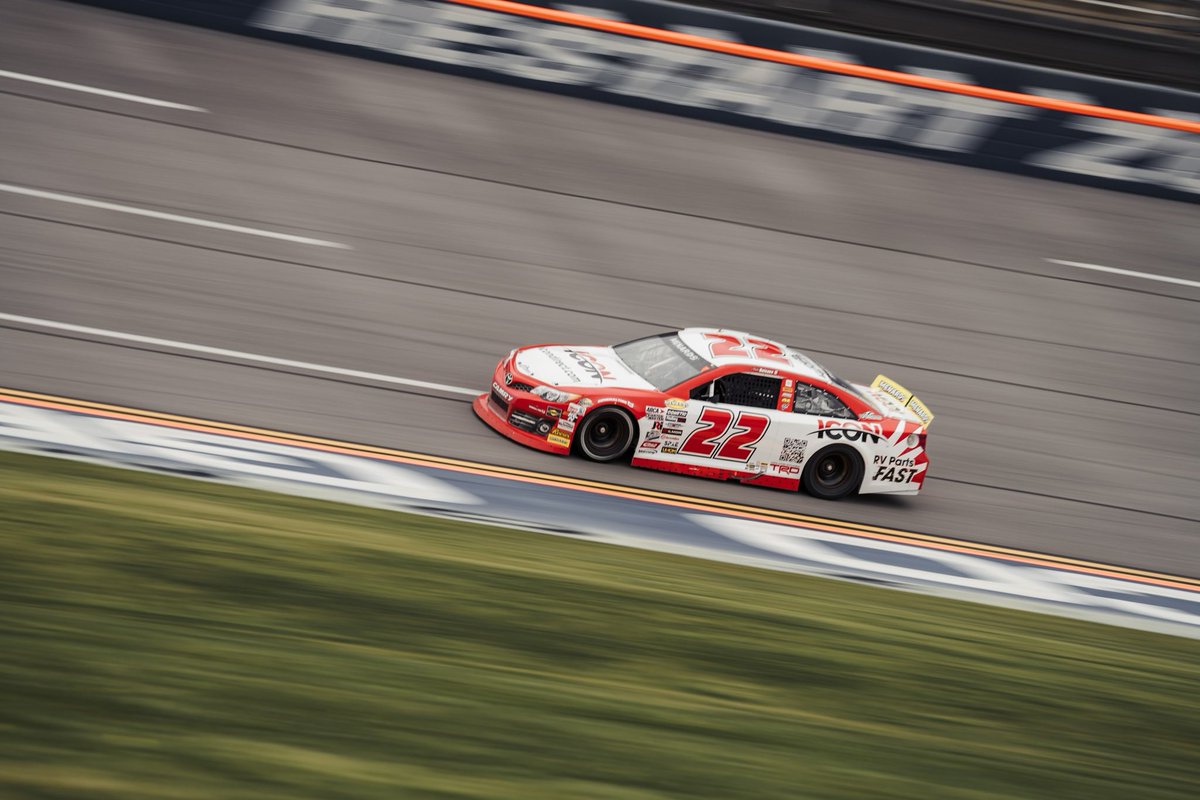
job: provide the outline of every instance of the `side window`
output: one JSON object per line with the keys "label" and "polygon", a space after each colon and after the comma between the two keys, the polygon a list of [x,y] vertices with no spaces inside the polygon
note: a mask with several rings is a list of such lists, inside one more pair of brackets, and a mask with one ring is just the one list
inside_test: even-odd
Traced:
{"label": "side window", "polygon": [[775,409],[779,399],[781,380],[775,377],[750,373],[734,373],[703,384],[692,391],[691,399],[715,403],[767,409]]}
{"label": "side window", "polygon": [[795,392],[794,412],[808,415],[849,419],[856,418],[853,412],[838,398],[830,392],[797,380]]}

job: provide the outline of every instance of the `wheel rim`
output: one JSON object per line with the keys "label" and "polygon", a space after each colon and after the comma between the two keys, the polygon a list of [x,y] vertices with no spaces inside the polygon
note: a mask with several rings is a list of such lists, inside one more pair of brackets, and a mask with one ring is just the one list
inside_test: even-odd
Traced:
{"label": "wheel rim", "polygon": [[631,438],[631,429],[629,423],[618,411],[601,411],[586,425],[584,431],[582,446],[589,457],[600,460],[607,460],[617,458],[628,448]]}
{"label": "wheel rim", "polygon": [[836,452],[821,456],[815,467],[815,474],[816,482],[822,487],[828,489],[837,489],[851,476],[852,469],[849,459],[845,454]]}

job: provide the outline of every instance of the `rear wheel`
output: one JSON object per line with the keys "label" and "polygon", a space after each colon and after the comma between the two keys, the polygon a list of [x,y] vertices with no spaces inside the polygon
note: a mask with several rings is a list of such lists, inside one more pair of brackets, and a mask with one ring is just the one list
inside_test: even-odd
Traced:
{"label": "rear wheel", "polygon": [[861,457],[851,446],[838,444],[824,448],[811,457],[802,474],[802,483],[805,489],[810,495],[823,499],[839,499],[855,492],[860,487],[864,473],[864,466]]}
{"label": "rear wheel", "polygon": [[595,410],[585,416],[581,423],[576,439],[579,451],[588,459],[599,462],[608,462],[617,460],[625,456],[630,450],[634,442],[636,426],[632,417],[628,412],[614,407],[604,407]]}

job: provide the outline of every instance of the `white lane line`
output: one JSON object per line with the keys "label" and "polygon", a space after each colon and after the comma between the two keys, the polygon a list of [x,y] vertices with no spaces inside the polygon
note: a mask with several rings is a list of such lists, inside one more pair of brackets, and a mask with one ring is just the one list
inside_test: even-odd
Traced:
{"label": "white lane line", "polygon": [[0,78],[5,78],[97,95],[155,106],[180,110],[208,113],[204,108],[125,93],[79,84],[72,83],[15,72],[0,70]]}
{"label": "white lane line", "polygon": [[324,240],[235,225],[219,222],[101,201],[81,197],[8,184],[0,183],[0,191],[21,195],[96,208],[192,225],[286,241],[317,246],[341,249],[353,249],[350,245]]}
{"label": "white lane line", "polygon": [[231,358],[253,362],[302,369],[308,371],[363,379],[384,383],[434,390],[473,397],[480,394],[479,390],[350,369],[293,360],[140,335],[0,312],[0,321],[8,321],[31,326],[91,335],[111,339],[133,342],[184,351]]}
{"label": "white lane line", "polygon": [[1200,288],[1200,281],[1196,281],[1179,278],[1092,264],[1054,259],[1044,259],[1049,262],[1061,265],[1134,277],[1181,285]]}
{"label": "white lane line", "polygon": [[1134,6],[1126,3],[1109,2],[1105,0],[1077,0],[1077,2],[1119,9],[1128,12],[1190,20],[1200,19],[1200,17],[1193,15]]}

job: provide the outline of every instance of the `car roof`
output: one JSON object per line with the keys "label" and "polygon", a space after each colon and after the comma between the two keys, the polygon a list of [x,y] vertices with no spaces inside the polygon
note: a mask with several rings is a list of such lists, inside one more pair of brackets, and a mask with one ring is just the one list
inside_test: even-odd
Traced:
{"label": "car roof", "polygon": [[[694,327],[680,330],[678,335],[685,345],[706,360],[718,367],[732,366],[744,366],[750,368],[768,368],[788,370],[798,375],[828,383],[832,378],[826,370],[802,352],[767,338],[736,330]],[[753,356],[756,342],[761,352],[763,344],[783,354],[784,360]],[[714,348],[714,344],[720,345],[723,340],[735,346]],[[736,346],[738,341],[744,346]]]}

